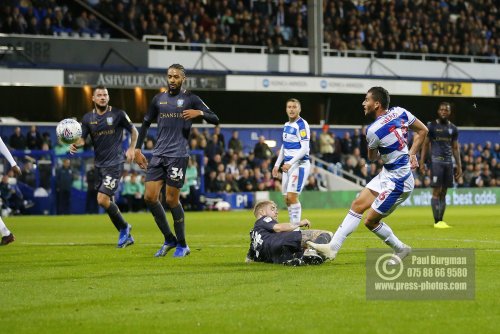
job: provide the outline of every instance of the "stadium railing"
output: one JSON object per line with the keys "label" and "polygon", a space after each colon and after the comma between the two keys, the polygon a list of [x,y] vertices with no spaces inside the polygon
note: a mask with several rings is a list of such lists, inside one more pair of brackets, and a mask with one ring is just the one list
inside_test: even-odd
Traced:
{"label": "stadium railing", "polygon": [[[324,44],[323,51],[324,56],[338,57],[371,58],[369,59],[385,58],[426,61],[434,61],[439,60],[447,62],[493,63],[496,64],[500,63],[500,57],[494,56],[478,56],[447,54],[423,53],[397,52],[393,52],[385,51],[381,53],[377,51],[357,50],[344,50],[332,49]],[[250,53],[266,54],[270,49],[266,46],[244,45],[201,43],[192,43],[170,42],[165,39],[160,39],[155,35],[143,35],[143,41],[147,42],[150,48],[155,49],[160,49],[175,51],[184,51],[188,50],[192,51],[211,52]],[[288,47],[284,46],[278,48],[277,54],[300,55],[307,55],[309,52],[308,48],[294,47]]]}

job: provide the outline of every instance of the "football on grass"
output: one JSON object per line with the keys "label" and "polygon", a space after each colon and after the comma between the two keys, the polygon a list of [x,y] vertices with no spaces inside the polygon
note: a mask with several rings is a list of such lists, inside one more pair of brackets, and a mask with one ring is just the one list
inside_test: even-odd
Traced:
{"label": "football on grass", "polygon": [[73,119],[64,119],[59,122],[56,128],[57,138],[62,142],[66,144],[72,144],[76,142],[82,135],[82,131],[81,126],[79,122]]}

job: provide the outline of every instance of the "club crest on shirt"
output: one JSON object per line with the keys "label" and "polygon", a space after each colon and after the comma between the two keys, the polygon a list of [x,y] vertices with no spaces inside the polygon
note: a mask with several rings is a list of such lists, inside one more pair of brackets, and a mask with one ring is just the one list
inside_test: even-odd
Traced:
{"label": "club crest on shirt", "polygon": [[177,102],[177,107],[183,107],[184,103],[184,99],[178,99]]}
{"label": "club crest on shirt", "polygon": [[306,138],[306,129],[305,131],[304,129],[300,131],[300,136],[304,138],[305,136]]}
{"label": "club crest on shirt", "polygon": [[452,129],[453,128],[448,128],[448,131],[451,136],[453,131]]}
{"label": "club crest on shirt", "polygon": [[262,220],[267,223],[268,223],[272,221],[273,219],[270,217],[266,217]]}
{"label": "club crest on shirt", "polygon": [[111,126],[113,123],[113,117],[108,117],[106,118],[107,124]]}

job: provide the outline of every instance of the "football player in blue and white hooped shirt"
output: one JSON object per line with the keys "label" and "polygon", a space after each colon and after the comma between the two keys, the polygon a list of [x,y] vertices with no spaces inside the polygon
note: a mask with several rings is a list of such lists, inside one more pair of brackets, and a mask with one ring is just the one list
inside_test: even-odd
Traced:
{"label": "football player in blue and white hooped shirt", "polygon": [[[321,254],[330,259],[334,258],[346,238],[356,229],[360,222],[364,212],[368,210],[365,220],[365,226],[395,251],[390,263],[394,264],[398,263],[411,252],[411,248],[400,241],[386,223],[381,222],[382,218],[388,216],[396,207],[407,199],[414,187],[414,181],[411,169],[418,168],[418,161],[416,156],[428,132],[427,127],[407,110],[400,107],[389,108],[390,97],[388,91],[381,87],[372,87],[367,93],[363,104],[365,115],[377,118],[367,129],[368,153],[369,160],[374,161],[381,159],[385,165],[380,173],[366,185],[357,198],[353,201],[349,212],[337,230],[329,245],[309,244]],[[408,128],[414,131],[413,144],[411,148],[407,147]]]}
{"label": "football player in blue and white hooped shirt", "polygon": [[301,105],[299,100],[292,98],[287,101],[286,106],[286,112],[290,120],[285,123],[283,131],[283,141],[278,158],[272,171],[273,177],[277,177],[280,165],[284,162],[282,169],[282,190],[288,209],[290,223],[298,225],[301,220],[301,205],[298,198],[308,178],[310,170],[309,149],[310,131],[309,124],[304,119],[300,117]]}

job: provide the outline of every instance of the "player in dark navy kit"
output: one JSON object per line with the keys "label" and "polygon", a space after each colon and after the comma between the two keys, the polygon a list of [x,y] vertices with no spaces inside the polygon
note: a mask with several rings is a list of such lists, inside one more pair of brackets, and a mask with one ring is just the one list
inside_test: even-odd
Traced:
{"label": "player in dark navy kit", "polygon": [[261,201],[255,205],[254,211],[254,215],[257,219],[252,230],[250,232],[250,247],[246,257],[246,262],[262,262],[297,266],[307,264],[322,264],[324,260],[316,251],[308,247],[306,241],[313,241],[318,244],[328,244],[333,236],[332,232],[319,230],[295,230],[297,226],[310,228],[311,224],[307,219],[301,220],[298,224],[286,223],[278,223],[277,219],[278,215],[278,210],[276,204],[272,201]]}
{"label": "player in dark navy kit", "polygon": [[[460,154],[458,140],[458,131],[456,126],[448,120],[452,111],[449,102],[443,102],[439,105],[438,114],[438,118],[434,121],[427,124],[429,131],[428,135],[422,147],[420,167],[421,173],[425,172],[425,162],[430,145],[431,159],[431,185],[433,192],[431,202],[433,214],[435,222],[434,228],[451,228],[443,219],[446,206],[446,199],[447,189],[453,186],[453,176],[457,182],[462,173]],[[452,155],[455,160],[456,168],[454,172],[453,168]]]}
{"label": "player in dark navy kit", "polygon": [[[132,123],[126,112],[122,110],[109,105],[110,98],[107,89],[103,86],[98,86],[94,90],[92,99],[94,103],[94,110],[85,114],[82,120],[82,136],[77,143],[70,145],[70,153],[74,154],[79,147],[83,146],[88,135],[90,135],[93,144],[95,157],[95,163],[97,178],[96,187],[98,191],[97,198],[97,202],[107,213],[115,227],[119,231],[118,248],[123,248],[133,244],[134,240],[130,233],[131,227],[124,219],[118,207],[113,201],[113,197],[119,185],[123,169],[125,157],[128,162],[132,162],[134,158],[134,150],[137,142],[138,132]],[[123,130],[126,130],[131,133],[131,140],[130,145],[124,157],[122,148]]]}
{"label": "player in dark navy kit", "polygon": [[[165,256],[170,249],[175,248],[174,257],[184,257],[191,253],[185,239],[184,211],[180,202],[180,190],[183,185],[189,157],[188,141],[193,119],[202,118],[209,123],[217,125],[220,121],[217,117],[198,96],[182,88],[186,77],[184,67],[179,64],[174,64],[169,67],[167,72],[168,86],[168,91],[157,94],[153,99],[140,129],[139,136],[135,152],[135,161],[143,169],[147,169],[144,199],[165,239],[164,243],[154,256],[159,257]],[[153,156],[149,164],[141,151],[141,147],[152,122],[157,122],[158,128],[157,141],[153,150]],[[166,218],[165,212],[159,200],[159,194],[165,183],[166,202],[171,211],[174,223],[175,236],[172,232]]]}

